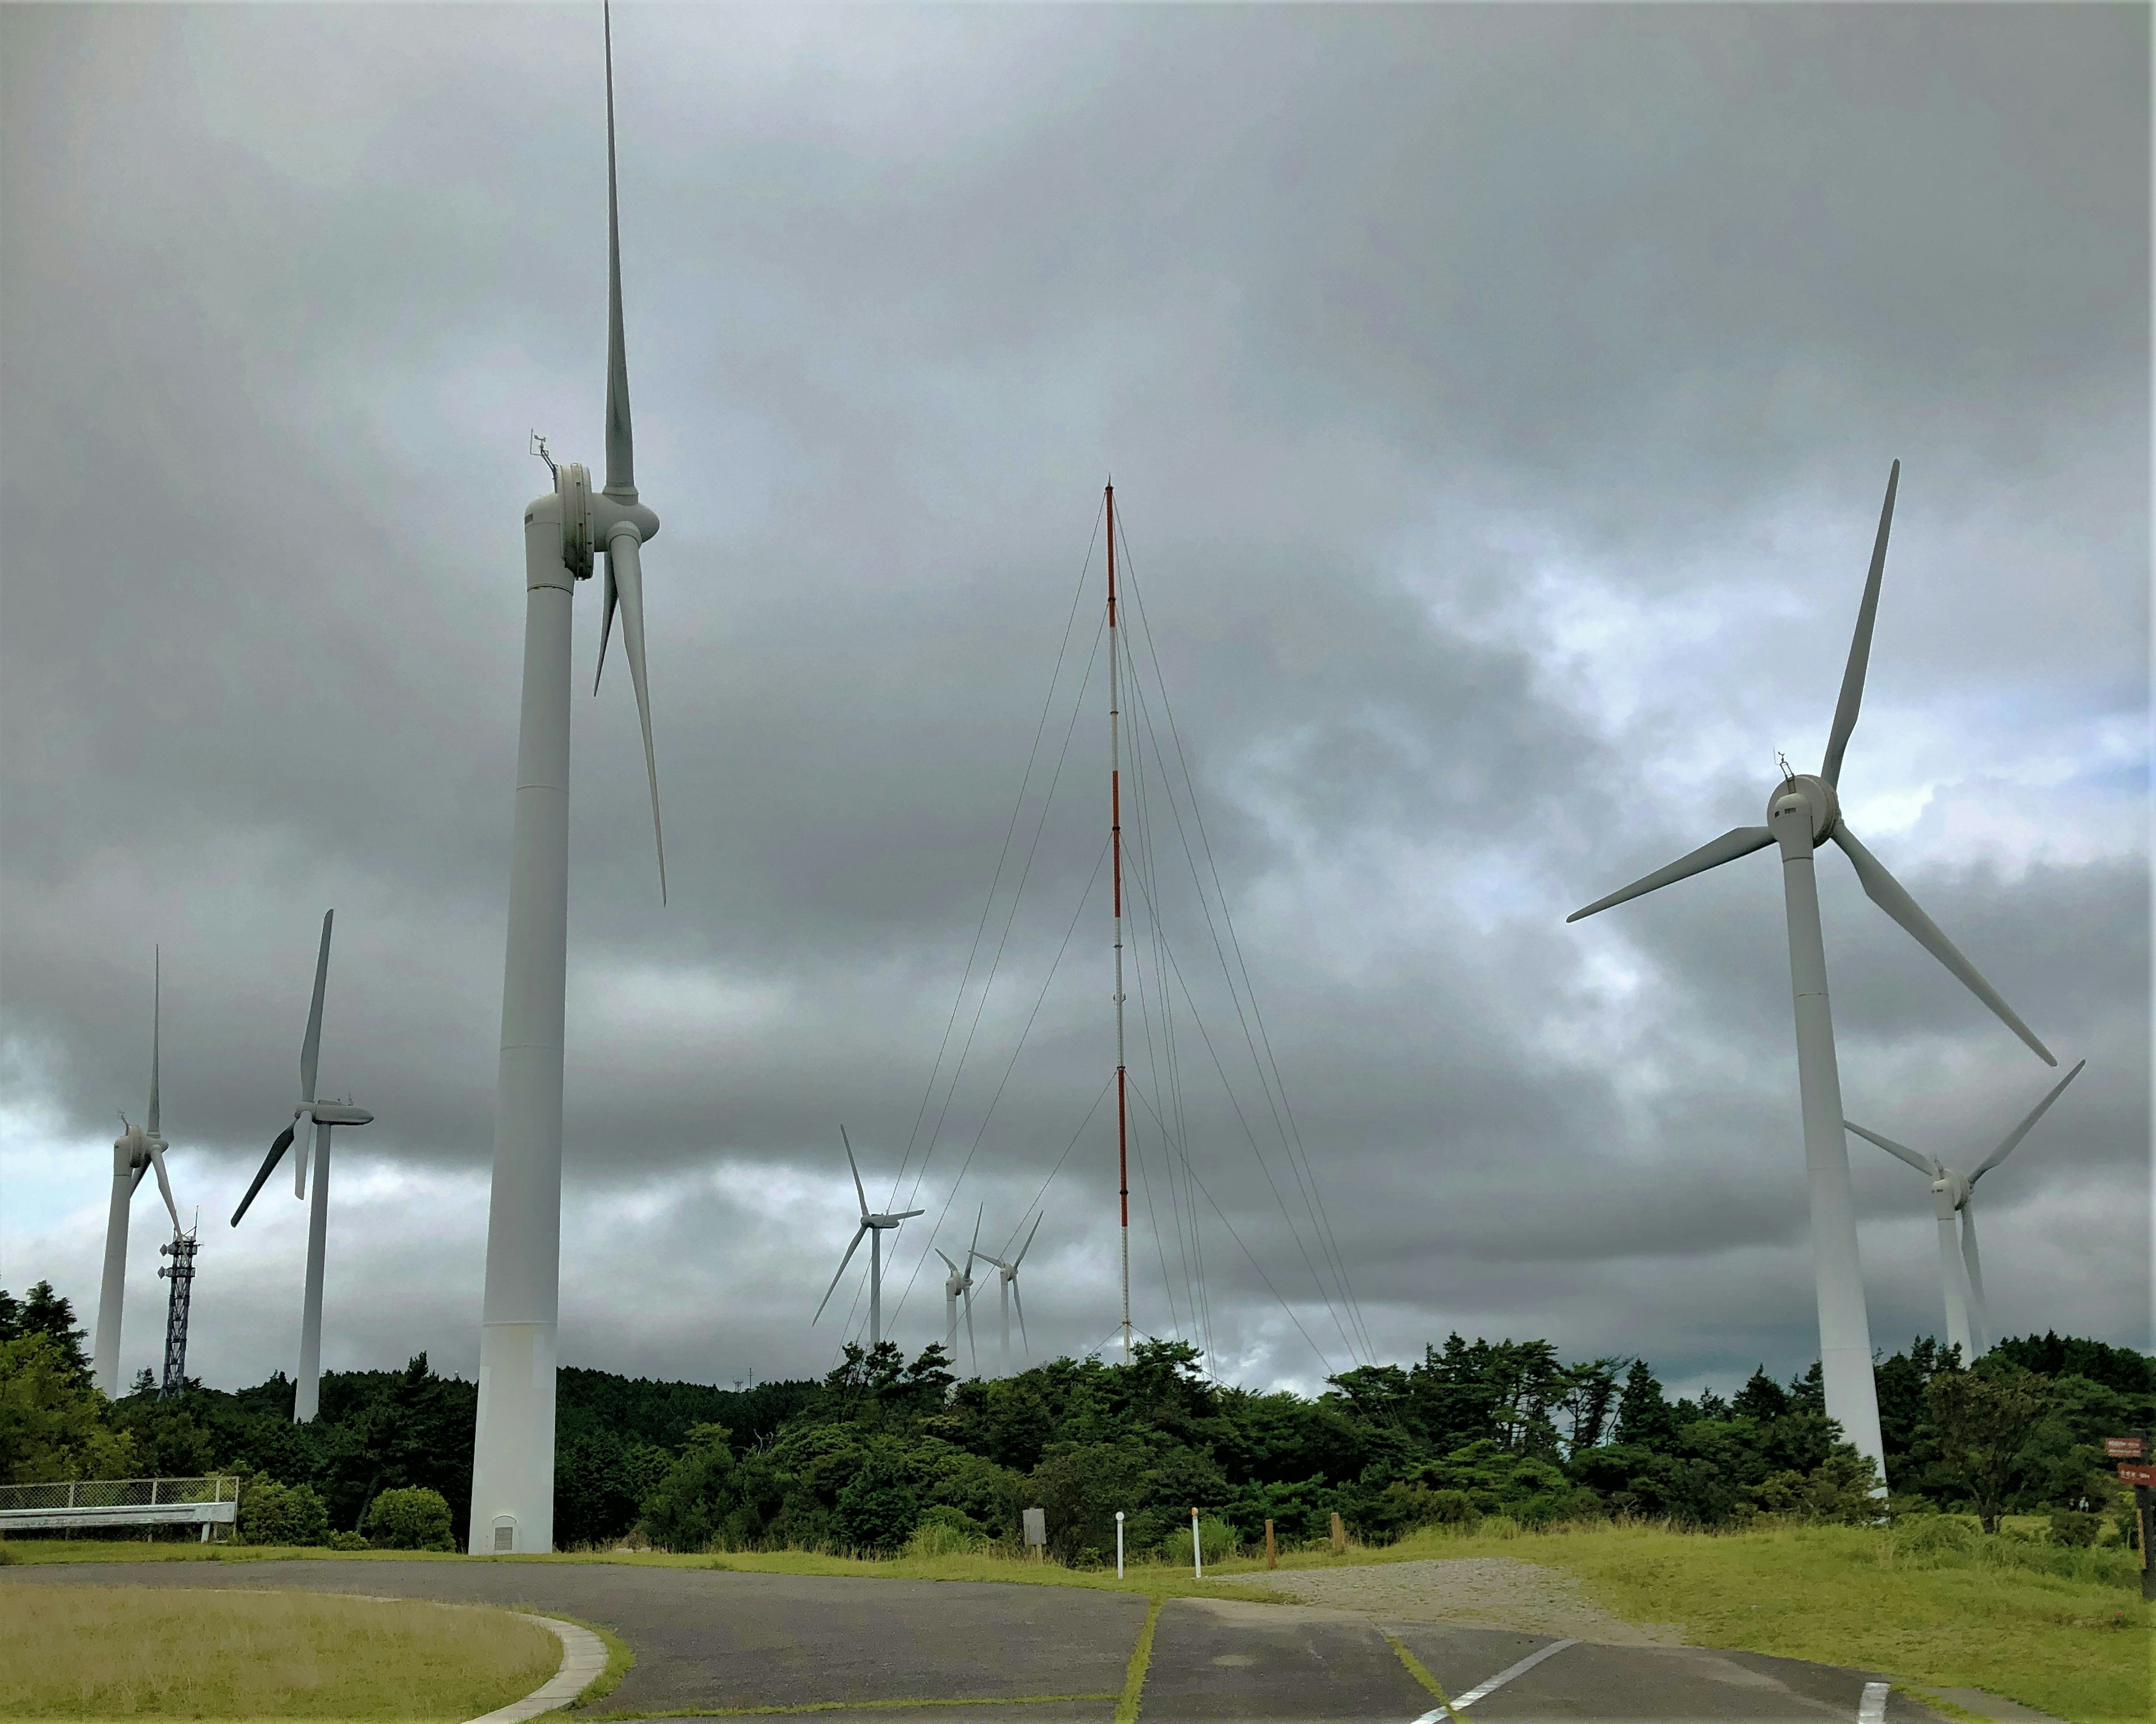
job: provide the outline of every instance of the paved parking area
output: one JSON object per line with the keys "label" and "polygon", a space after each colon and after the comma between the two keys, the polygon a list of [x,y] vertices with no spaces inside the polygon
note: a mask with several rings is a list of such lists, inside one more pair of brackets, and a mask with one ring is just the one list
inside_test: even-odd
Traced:
{"label": "paved parking area", "polygon": [[[18,1566],[0,1571],[0,1586],[81,1583],[315,1590],[504,1604],[578,1619],[608,1628],[636,1652],[636,1666],[594,1712],[622,1719],[696,1711],[814,1708],[822,1724],[891,1724],[892,1711],[920,1708],[939,1724],[1110,1724],[1149,1608],[1141,1595],[1064,1587],[788,1576],[598,1563],[312,1561]],[[1604,1644],[1300,1605],[1176,1598],[1160,1609],[1137,1715],[1149,1724],[1225,1724],[1298,1720],[1389,1724],[1457,1718],[1502,1724],[1546,1721],[1773,1721],[1773,1724],[1909,1724],[1936,1715],[1897,1695],[1866,1706],[1866,1672],[1696,1648]],[[1491,1680],[1548,1648],[1557,1650],[1492,1688]]]}

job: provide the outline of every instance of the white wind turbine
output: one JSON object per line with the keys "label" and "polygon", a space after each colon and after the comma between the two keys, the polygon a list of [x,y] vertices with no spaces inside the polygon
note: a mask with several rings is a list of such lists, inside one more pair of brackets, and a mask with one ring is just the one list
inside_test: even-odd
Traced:
{"label": "white wind turbine", "polygon": [[665,881],[646,674],[640,548],[659,531],[659,517],[639,500],[633,475],[633,439],[625,362],[609,14],[604,15],[608,189],[608,337],[603,488],[594,490],[583,465],[552,462],[557,487],[524,510],[526,605],[521,717],[470,1533],[471,1552],[551,1551],[553,1508],[566,964],[572,592],[603,553],[601,664],[618,609],[646,757],[664,901]]}
{"label": "white wind turbine", "polygon": [[159,1081],[161,1017],[161,957],[153,960],[153,1037],[152,1068],[146,1126],[131,1126],[122,1116],[123,1134],[114,1144],[113,1173],[93,1360],[95,1384],[110,1398],[119,1396],[120,1355],[128,1235],[133,1194],[147,1172],[154,1171],[177,1234],[182,1231],[162,1156],[168,1143],[160,1134],[161,1111]]}
{"label": "white wind turbine", "polygon": [[944,1288],[947,1306],[947,1337],[944,1351],[955,1366],[960,1301],[963,1298],[969,1351],[975,1375],[978,1375],[978,1347],[974,1335],[972,1311],[974,1281],[971,1272],[973,1261],[980,1254],[977,1251],[982,1217],[977,1212],[977,1222],[963,1270],[938,1247],[935,1252],[948,1269]]}
{"label": "white wind turbine", "polygon": [[880,1297],[881,1259],[880,1239],[883,1232],[895,1229],[905,1220],[926,1213],[921,1209],[891,1213],[871,1213],[849,1140],[842,1125],[840,1132],[860,1203],[860,1224],[811,1324],[819,1319],[865,1234],[871,1240],[870,1291],[870,1351],[882,1342]]}
{"label": "white wind turbine", "polygon": [[[325,911],[311,1007],[300,1060],[300,1097],[292,1120],[275,1139],[261,1166],[232,1217],[230,1225],[237,1226],[280,1160],[309,1125],[314,1131],[314,1185],[310,1214],[299,1362],[293,1414],[295,1424],[312,1421],[318,1411],[321,1316],[332,1126],[360,1126],[372,1121],[372,1114],[345,1101],[331,1101],[318,1095],[317,1071],[334,911]],[[295,1197],[306,1199],[308,1147],[302,1141],[295,1156]]]}
{"label": "white wind turbine", "polygon": [[1965,1366],[1991,1345],[1972,1202],[1975,1183],[2010,1154],[2087,1065],[2085,1059],[2071,1070],[1973,1171],[1966,1173],[1849,1121],[1846,1128],[1916,1168],[1930,1181],[1935,1207],[1940,1264],[1950,1344],[1958,1347]]}
{"label": "white wind turbine", "polygon": [[1038,1215],[1021,1248],[1008,1263],[991,1254],[976,1251],[968,1257],[976,1256],[998,1268],[1001,1326],[1001,1368],[1005,1376],[1010,1373],[1010,1320],[1013,1304],[1017,1305],[1022,1340],[1025,1339],[1022,1304],[1016,1283],[1019,1269],[1045,1217]]}
{"label": "white wind turbine", "polygon": [[1571,922],[1772,845],[1780,846],[1791,963],[1800,1093],[1826,1409],[1858,1451],[1870,1455],[1885,1475],[1867,1316],[1861,1273],[1815,871],[1815,849],[1830,839],[1847,854],[1867,895],[1959,979],[2049,1065],[2057,1060],[1841,820],[1837,788],[1843,757],[1859,715],[1899,475],[1897,460],[1892,466],[1862,601],[1822,766],[1818,774],[1787,774],[1770,794],[1767,825],[1738,828],[1567,917]]}

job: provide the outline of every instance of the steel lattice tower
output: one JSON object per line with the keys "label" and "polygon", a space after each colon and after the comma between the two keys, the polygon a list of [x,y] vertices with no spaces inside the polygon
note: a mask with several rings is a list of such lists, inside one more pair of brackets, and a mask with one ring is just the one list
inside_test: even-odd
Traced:
{"label": "steel lattice tower", "polygon": [[160,1398],[178,1394],[185,1386],[185,1360],[194,1257],[198,1244],[195,1232],[177,1233],[172,1242],[159,1248],[161,1256],[168,1256],[172,1261],[158,1270],[159,1276],[170,1281],[167,1326]]}

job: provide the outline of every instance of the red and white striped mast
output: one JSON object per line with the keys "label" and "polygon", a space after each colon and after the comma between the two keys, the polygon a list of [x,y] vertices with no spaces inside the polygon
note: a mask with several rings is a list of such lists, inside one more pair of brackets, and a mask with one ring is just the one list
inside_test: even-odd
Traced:
{"label": "red and white striped mast", "polygon": [[1110,692],[1109,722],[1111,753],[1111,868],[1114,925],[1116,1116],[1119,1178],[1122,1330],[1127,1364],[1133,1355],[1130,1289],[1129,1204],[1123,957],[1123,910],[1120,806],[1120,674],[1116,582],[1116,532],[1111,481],[1104,489],[1107,546],[1107,631]]}

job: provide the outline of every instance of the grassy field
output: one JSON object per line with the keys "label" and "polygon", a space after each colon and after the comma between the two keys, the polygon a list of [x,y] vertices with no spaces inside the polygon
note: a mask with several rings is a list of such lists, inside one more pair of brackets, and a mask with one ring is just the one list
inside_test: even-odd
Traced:
{"label": "grassy field", "polygon": [[0,1617],[0,1717],[28,1719],[215,1719],[228,1721],[393,1719],[454,1724],[516,1700],[546,1681],[560,1665],[560,1642],[540,1626],[503,1610],[311,1594],[97,1585],[10,1587]]}

